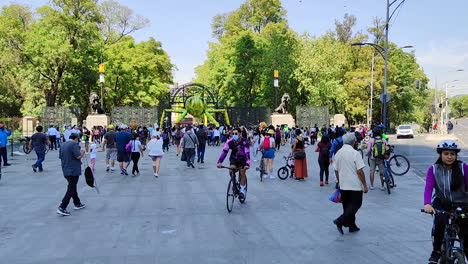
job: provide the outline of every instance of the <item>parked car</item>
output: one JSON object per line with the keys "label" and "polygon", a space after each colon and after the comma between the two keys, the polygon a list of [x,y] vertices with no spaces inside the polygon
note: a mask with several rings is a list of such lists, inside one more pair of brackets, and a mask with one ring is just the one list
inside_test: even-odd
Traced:
{"label": "parked car", "polygon": [[399,125],[397,129],[397,138],[407,137],[412,138],[414,138],[414,134],[411,125]]}

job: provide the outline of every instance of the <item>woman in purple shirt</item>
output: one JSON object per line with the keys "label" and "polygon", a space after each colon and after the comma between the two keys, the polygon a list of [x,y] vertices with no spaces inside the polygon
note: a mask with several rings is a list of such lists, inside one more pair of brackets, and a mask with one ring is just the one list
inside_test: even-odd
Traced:
{"label": "woman in purple shirt", "polygon": [[[433,250],[428,263],[437,263],[441,255],[441,247],[443,239],[445,227],[448,221],[447,215],[437,214],[433,208],[449,211],[456,205],[466,204],[468,207],[468,165],[461,162],[457,158],[460,151],[458,144],[454,141],[450,140],[444,140],[438,144],[437,149],[439,156],[438,160],[427,171],[426,183],[424,195],[424,212],[435,214],[433,232]],[[460,228],[459,237],[465,241],[464,248],[465,252],[468,252],[468,219],[461,219],[459,224]],[[434,196],[432,194],[435,189]]]}

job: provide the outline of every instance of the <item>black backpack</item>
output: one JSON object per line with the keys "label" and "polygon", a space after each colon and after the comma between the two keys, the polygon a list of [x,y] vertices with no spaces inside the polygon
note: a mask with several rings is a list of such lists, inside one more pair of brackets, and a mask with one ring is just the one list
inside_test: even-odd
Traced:
{"label": "black backpack", "polygon": [[328,147],[324,147],[320,149],[320,155],[322,160],[325,160],[329,158],[330,152],[329,148]]}

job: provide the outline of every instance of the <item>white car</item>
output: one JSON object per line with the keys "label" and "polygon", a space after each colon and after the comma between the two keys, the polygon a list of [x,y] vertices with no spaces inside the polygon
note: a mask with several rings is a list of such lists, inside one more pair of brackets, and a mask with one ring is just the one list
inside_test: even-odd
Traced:
{"label": "white car", "polygon": [[414,138],[413,130],[411,126],[409,125],[399,125],[397,129],[397,138],[406,137]]}

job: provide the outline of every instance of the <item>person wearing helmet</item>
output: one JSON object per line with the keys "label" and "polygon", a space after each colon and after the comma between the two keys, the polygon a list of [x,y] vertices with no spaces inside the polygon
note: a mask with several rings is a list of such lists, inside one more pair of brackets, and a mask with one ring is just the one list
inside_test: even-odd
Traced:
{"label": "person wearing helmet", "polygon": [[[439,143],[437,147],[437,152],[439,156],[436,162],[427,170],[426,182],[424,194],[424,211],[435,215],[434,219],[433,236],[433,250],[429,259],[429,263],[437,263],[441,255],[441,249],[446,223],[448,223],[448,215],[436,214],[435,209],[441,209],[445,211],[452,211],[454,206],[462,204],[468,205],[468,165],[458,160],[458,155],[460,148],[456,142],[452,140],[444,140]],[[460,229],[459,238],[468,241],[468,219],[460,219],[459,224]],[[468,253],[468,243],[464,243],[464,251]],[[432,194],[435,188],[435,193],[433,197]]]}
{"label": "person wearing helmet", "polygon": [[[264,171],[266,174],[262,177],[267,178],[274,179],[275,177],[273,174],[273,161],[275,157],[275,141],[274,136],[275,132],[271,127],[267,132],[267,134],[261,139],[259,147],[263,154],[265,170]],[[269,171],[269,174],[266,173]]]}

